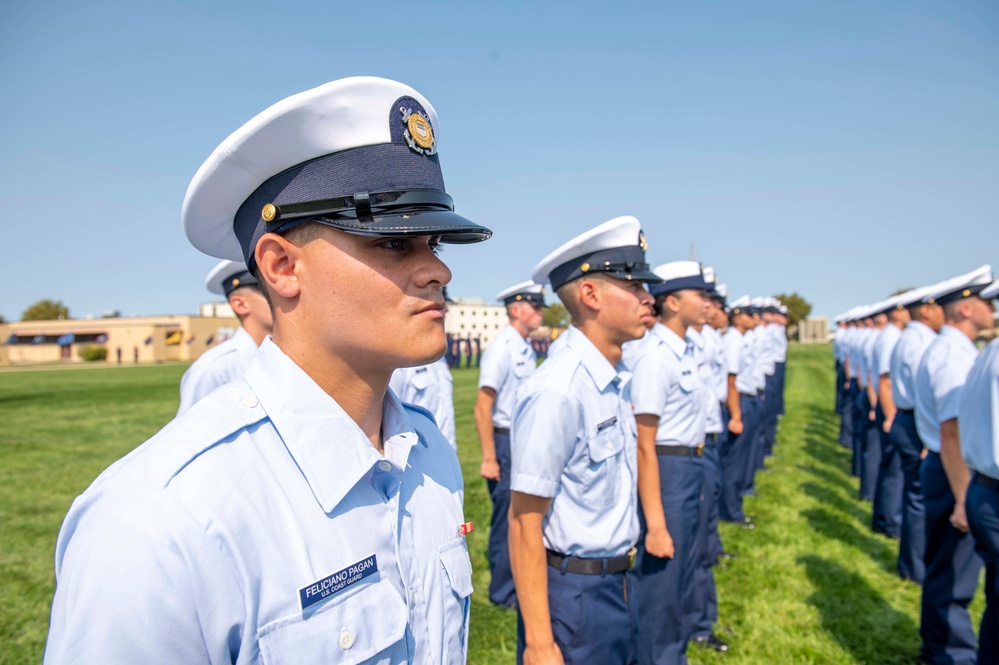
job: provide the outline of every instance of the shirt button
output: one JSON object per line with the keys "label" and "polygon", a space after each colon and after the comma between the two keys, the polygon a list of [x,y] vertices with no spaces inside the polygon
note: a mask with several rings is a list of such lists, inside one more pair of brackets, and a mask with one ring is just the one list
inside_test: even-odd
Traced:
{"label": "shirt button", "polygon": [[608,443],[606,446],[606,447],[608,451],[613,450],[614,446],[614,444],[612,443]]}
{"label": "shirt button", "polygon": [[389,461],[383,460],[378,462],[378,468],[384,472],[388,472],[392,470],[392,465]]}
{"label": "shirt button", "polygon": [[354,644],[355,639],[353,634],[349,631],[344,628],[339,639],[339,643],[340,647],[344,650],[349,650]]}
{"label": "shirt button", "polygon": [[252,408],[258,405],[258,401],[254,394],[250,393],[243,396],[242,402],[242,406],[248,408]]}

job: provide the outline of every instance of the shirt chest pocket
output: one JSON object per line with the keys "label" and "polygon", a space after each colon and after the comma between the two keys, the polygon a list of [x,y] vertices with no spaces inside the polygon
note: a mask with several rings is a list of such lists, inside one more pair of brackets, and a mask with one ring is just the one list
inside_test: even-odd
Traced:
{"label": "shirt chest pocket", "polygon": [[685,370],[680,375],[678,383],[681,390],[686,394],[692,393],[698,389],[700,383],[694,371]]}
{"label": "shirt chest pocket", "polygon": [[514,375],[519,379],[523,379],[530,375],[536,367],[529,357],[518,357],[513,360],[513,365],[512,370]]}
{"label": "shirt chest pocket", "polygon": [[467,648],[467,630],[470,606],[470,596],[473,590],[471,565],[464,538],[459,538],[438,548],[438,554],[444,574],[442,593],[442,615],[444,628],[443,662],[456,665],[464,665]]}
{"label": "shirt chest pocket", "polygon": [[587,497],[600,507],[605,507],[613,503],[617,497],[618,487],[619,466],[622,462],[624,443],[624,437],[617,422],[609,425],[598,426],[598,431],[587,440],[588,468],[584,484]]}
{"label": "shirt chest pocket", "polygon": [[337,663],[349,665],[378,662],[389,658],[395,648],[405,654],[405,638],[408,616],[406,604],[389,582],[379,582],[360,587],[330,601],[315,613],[304,619],[301,614],[273,622],[259,630],[258,639],[262,663],[269,665],[309,665],[323,663]]}

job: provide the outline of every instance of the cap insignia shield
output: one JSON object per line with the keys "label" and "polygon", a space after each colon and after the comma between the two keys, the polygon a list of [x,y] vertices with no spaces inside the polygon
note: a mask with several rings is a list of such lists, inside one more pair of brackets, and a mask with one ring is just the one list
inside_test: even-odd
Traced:
{"label": "cap insignia shield", "polygon": [[421,113],[405,107],[401,107],[402,120],[405,124],[406,128],[403,135],[410,149],[418,153],[429,157],[436,154],[436,144],[432,126],[429,120]]}
{"label": "cap insignia shield", "polygon": [[639,236],[639,245],[643,252],[647,252],[647,242],[645,237],[644,232],[640,231]]}

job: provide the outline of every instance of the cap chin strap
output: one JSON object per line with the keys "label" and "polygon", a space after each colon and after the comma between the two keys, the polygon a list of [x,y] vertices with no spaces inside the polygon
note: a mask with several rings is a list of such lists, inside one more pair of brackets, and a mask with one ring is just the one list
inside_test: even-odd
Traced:
{"label": "cap chin strap", "polygon": [[348,196],[285,204],[270,203],[264,206],[261,217],[267,222],[268,230],[275,230],[286,223],[305,217],[323,217],[335,220],[341,219],[373,224],[376,216],[395,215],[401,214],[407,209],[411,209],[415,212],[428,209],[454,211],[453,199],[446,193],[434,190],[401,190],[369,193],[359,192]]}

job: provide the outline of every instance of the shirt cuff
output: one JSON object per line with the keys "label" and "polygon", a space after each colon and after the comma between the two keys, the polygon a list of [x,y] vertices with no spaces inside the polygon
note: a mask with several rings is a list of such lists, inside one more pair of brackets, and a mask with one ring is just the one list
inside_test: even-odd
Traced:
{"label": "shirt cuff", "polygon": [[511,474],[511,483],[510,490],[544,498],[553,498],[557,487],[557,483],[548,479],[515,472]]}

